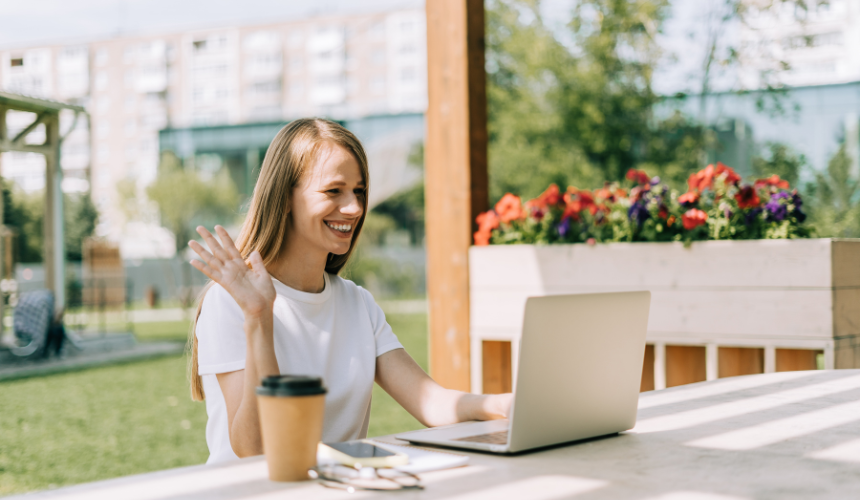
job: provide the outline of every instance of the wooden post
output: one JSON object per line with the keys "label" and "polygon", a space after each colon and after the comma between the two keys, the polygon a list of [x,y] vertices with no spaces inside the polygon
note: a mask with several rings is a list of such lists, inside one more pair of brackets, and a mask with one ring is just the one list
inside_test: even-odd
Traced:
{"label": "wooden post", "polygon": [[471,244],[475,217],[488,207],[486,101],[484,58],[484,13],[483,0],[434,0],[426,3],[428,63],[428,109],[426,115],[425,171],[426,201],[426,235],[428,254],[428,280],[431,375],[444,387],[470,391],[470,370],[468,249]]}
{"label": "wooden post", "polygon": [[50,146],[51,151],[45,154],[45,180],[44,251],[45,288],[54,291],[55,310],[59,312],[65,305],[65,262],[63,217],[62,170],[60,164],[59,115],[55,113],[45,119],[46,139],[45,144]]}

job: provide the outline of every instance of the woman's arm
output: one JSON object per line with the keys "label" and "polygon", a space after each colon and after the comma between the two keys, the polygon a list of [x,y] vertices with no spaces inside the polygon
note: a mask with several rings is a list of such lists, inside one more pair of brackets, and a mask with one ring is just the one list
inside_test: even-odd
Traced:
{"label": "woman's arm", "polygon": [[188,243],[194,251],[199,254],[203,261],[192,261],[193,266],[221,285],[238,303],[245,317],[244,326],[246,337],[246,356],[245,369],[216,375],[224,397],[227,411],[229,436],[232,449],[240,457],[263,454],[255,388],[262,377],[280,373],[274,352],[273,329],[273,307],[275,293],[271,278],[264,266],[260,256],[256,251],[250,256],[251,268],[247,265],[230,237],[222,227],[215,226],[223,246],[203,227],[196,228],[209,246],[211,253],[194,241]]}
{"label": "woman's arm", "polygon": [[512,394],[478,395],[443,388],[425,373],[404,349],[395,349],[378,357],[376,363],[376,382],[415,418],[425,426],[432,427],[472,420],[487,420],[507,418],[512,400]]}
{"label": "woman's arm", "polygon": [[259,455],[263,453],[256,395],[256,388],[262,378],[268,375],[277,375],[279,371],[272,340],[272,317],[271,313],[266,317],[245,317],[245,328],[247,343],[245,369],[216,375],[224,398],[227,411],[228,429],[231,446],[235,454],[240,457]]}

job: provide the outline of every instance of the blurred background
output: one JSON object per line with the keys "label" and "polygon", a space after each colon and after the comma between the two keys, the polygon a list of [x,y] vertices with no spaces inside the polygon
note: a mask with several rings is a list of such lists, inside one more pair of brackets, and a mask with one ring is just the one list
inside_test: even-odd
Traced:
{"label": "blurred background", "polygon": [[[426,367],[426,331],[423,144],[427,92],[424,2],[416,0],[320,0],[316,2],[148,0],[0,1],[0,91],[83,106],[86,115],[61,114],[65,260],[65,326],[86,349],[62,348],[51,365],[0,352],[0,478],[0,494],[205,461],[204,410],[188,401],[181,354],[190,312],[205,277],[188,266],[186,246],[196,225],[222,224],[236,234],[269,142],[282,126],[297,117],[320,116],[340,121],[363,141],[370,159],[371,209],[358,250],[344,275],[372,291],[414,356]],[[487,0],[486,48],[491,203],[508,191],[535,197],[552,182],[589,188],[622,178],[628,168],[641,168],[682,189],[688,175],[708,162],[723,161],[746,177],[775,172],[801,189],[817,236],[859,236],[860,50],[860,2],[856,0],[633,0],[621,3],[592,0]],[[2,179],[3,303],[12,306],[21,294],[44,288],[45,158],[38,153],[0,153]],[[376,394],[371,435],[404,430],[418,425],[382,394]],[[34,113],[7,112],[10,137],[28,128]],[[83,372],[43,377],[77,355]],[[20,343],[11,332],[13,308],[5,308],[5,345]],[[173,356],[103,369],[93,366],[166,354]],[[55,414],[77,416],[53,421]]]}

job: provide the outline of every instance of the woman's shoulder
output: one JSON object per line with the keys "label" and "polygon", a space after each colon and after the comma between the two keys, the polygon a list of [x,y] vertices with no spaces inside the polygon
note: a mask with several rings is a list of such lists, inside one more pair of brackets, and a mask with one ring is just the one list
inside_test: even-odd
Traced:
{"label": "woman's shoulder", "polygon": [[375,304],[375,300],[370,292],[359,285],[350,280],[334,274],[329,274],[329,280],[335,292],[347,299],[360,300],[367,306],[370,304]]}
{"label": "woman's shoulder", "polygon": [[219,284],[213,282],[205,291],[202,298],[201,315],[206,314],[218,314],[218,315],[235,313],[242,314],[240,307],[233,297]]}

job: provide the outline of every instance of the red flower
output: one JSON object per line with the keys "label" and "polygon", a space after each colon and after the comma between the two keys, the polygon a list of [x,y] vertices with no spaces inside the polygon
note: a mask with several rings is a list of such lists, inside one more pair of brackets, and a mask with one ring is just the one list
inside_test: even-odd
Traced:
{"label": "red flower", "polygon": [[691,230],[701,225],[705,224],[708,218],[707,214],[701,210],[693,208],[684,213],[682,217],[682,222],[685,229]]}
{"label": "red flower", "polygon": [[560,193],[559,187],[555,184],[551,184],[543,193],[534,200],[537,203],[542,206],[547,206],[556,205],[562,202],[562,196]]}
{"label": "red flower", "polygon": [[614,193],[617,199],[622,199],[627,198],[628,194],[627,191],[622,188],[617,188]]}
{"label": "red flower", "polygon": [[629,169],[626,174],[626,178],[637,183],[641,185],[649,184],[651,180],[647,173],[643,170]]}
{"label": "red flower", "polygon": [[670,215],[667,221],[667,226],[672,226],[676,220],[676,218],[674,215]]}
{"label": "red flower", "polygon": [[699,193],[696,191],[690,191],[678,197],[679,203],[686,204],[693,204],[697,202],[699,198]]}
{"label": "red flower", "polygon": [[569,187],[564,197],[565,204],[565,209],[562,215],[562,220],[570,217],[577,221],[579,220],[580,211],[587,210],[593,215],[597,212],[597,207],[594,202],[594,198],[590,192],[586,191],[580,191],[574,187]]}
{"label": "red flower", "polygon": [[541,195],[534,199],[528,201],[525,206],[528,210],[536,219],[541,220],[549,209],[549,207],[557,205],[563,201],[558,186],[555,184],[551,184],[548,189],[544,191]]}
{"label": "red flower", "polygon": [[595,191],[594,194],[596,198],[604,200],[610,202],[614,202],[615,198],[614,193],[609,189],[604,187]]}
{"label": "red flower", "polygon": [[690,176],[688,180],[689,191],[704,191],[704,190],[712,187],[715,171],[713,165],[708,165],[706,168]]}
{"label": "red flower", "polygon": [[746,185],[740,189],[738,193],[735,195],[739,208],[743,209],[759,207],[761,202],[756,190],[753,186]]}
{"label": "red flower", "polygon": [[499,228],[500,219],[494,211],[491,210],[480,214],[476,217],[476,221],[479,227],[478,231],[473,234],[476,247],[477,246],[485,246],[489,244],[491,234],[493,229]]}
{"label": "red flower", "polygon": [[658,217],[665,219],[668,217],[668,210],[666,206],[664,205],[660,205],[658,213]]}
{"label": "red flower", "polygon": [[507,192],[495,206],[495,210],[499,217],[501,222],[508,223],[515,220],[523,219],[525,216],[522,205],[521,199],[517,196]]}
{"label": "red flower", "polygon": [[733,169],[725,165],[718,161],[715,173],[716,177],[724,176],[723,179],[726,185],[735,184],[741,181],[741,177]]}
{"label": "red flower", "polygon": [[757,188],[768,186],[772,186],[776,187],[780,189],[788,189],[789,185],[788,181],[780,179],[780,178],[777,174],[773,174],[771,177],[764,179],[760,179],[756,180],[754,186]]}

